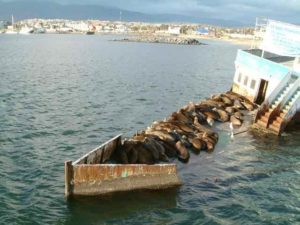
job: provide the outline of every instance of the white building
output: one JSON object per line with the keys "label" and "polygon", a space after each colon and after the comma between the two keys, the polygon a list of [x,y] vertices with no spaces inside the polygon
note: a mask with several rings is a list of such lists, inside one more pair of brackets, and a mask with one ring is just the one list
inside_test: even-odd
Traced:
{"label": "white building", "polygon": [[168,28],[168,32],[169,34],[178,35],[180,34],[181,27],[176,26],[176,27],[169,26]]}
{"label": "white building", "polygon": [[258,125],[278,134],[280,134],[290,122],[300,121],[300,31],[300,27],[276,21],[269,20],[267,24],[264,39],[259,49],[239,50],[236,59],[235,64],[236,70],[233,82],[232,91],[247,97],[250,100],[260,105],[255,121]]}

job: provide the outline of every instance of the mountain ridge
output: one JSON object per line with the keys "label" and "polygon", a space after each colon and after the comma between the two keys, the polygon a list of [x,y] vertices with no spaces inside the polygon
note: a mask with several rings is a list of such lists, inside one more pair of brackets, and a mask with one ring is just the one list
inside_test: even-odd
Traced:
{"label": "mountain ridge", "polygon": [[28,2],[18,1],[6,2],[0,1],[0,20],[10,20],[12,13],[16,20],[30,19],[34,18],[53,19],[59,19],[82,20],[91,19],[108,20],[115,21],[120,19],[120,11],[122,11],[122,21],[156,22],[160,22],[195,23],[207,24],[221,26],[245,26],[248,25],[234,21],[217,19],[196,17],[177,14],[149,14],[133,11],[121,9],[121,8],[98,5],[87,5],[71,4],[65,5],[57,3],[51,2],[32,1]]}

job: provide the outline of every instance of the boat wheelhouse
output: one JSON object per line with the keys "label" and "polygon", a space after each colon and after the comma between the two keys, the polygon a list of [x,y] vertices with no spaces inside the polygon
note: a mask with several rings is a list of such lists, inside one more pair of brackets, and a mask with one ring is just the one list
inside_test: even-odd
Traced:
{"label": "boat wheelhouse", "polygon": [[266,20],[265,26],[259,26],[265,30],[264,35],[261,45],[247,50],[238,50],[237,56],[235,62],[235,66],[236,70],[233,81],[232,91],[242,95],[260,106],[255,119],[255,124],[279,135],[283,132],[287,125],[292,122],[300,121],[300,26],[280,22],[271,20]]}

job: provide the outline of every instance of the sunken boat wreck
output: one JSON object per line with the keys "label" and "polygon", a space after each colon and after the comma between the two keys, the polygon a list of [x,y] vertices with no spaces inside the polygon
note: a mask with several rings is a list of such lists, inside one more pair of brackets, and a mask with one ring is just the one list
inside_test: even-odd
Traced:
{"label": "sunken boat wreck", "polygon": [[235,62],[236,70],[231,91],[216,95],[196,103],[190,103],[170,115],[162,121],[156,121],[147,128],[138,132],[131,137],[123,139],[121,135],[115,137],[91,151],[74,162],[70,161],[65,161],[65,195],[99,195],[113,192],[128,191],[140,189],[161,189],[181,185],[182,183],[177,173],[177,160],[183,163],[188,163],[191,154],[198,154],[202,151],[212,152],[218,141],[218,134],[215,130],[215,124],[226,123],[231,127],[240,127],[246,122],[245,117],[250,115],[250,123],[254,127],[278,135],[284,131],[287,125],[300,120],[300,27],[271,20],[267,20],[262,23],[257,23],[256,31],[265,31],[265,36],[260,47],[247,50],[239,50]]}
{"label": "sunken boat wreck", "polygon": [[220,95],[215,95],[210,98],[197,103],[190,103],[172,114],[164,120],[160,121],[156,121],[149,127],[144,130],[138,132],[131,137],[122,139],[120,134],[82,157],[74,162],[69,161],[65,162],[65,193],[67,196],[72,195],[96,195],[120,191],[126,191],[140,189],[161,189],[181,185],[181,181],[178,175],[175,160],[185,163],[189,162],[190,154],[198,154],[202,151],[212,152],[218,141],[218,135],[212,128],[215,122],[224,123],[230,121],[233,126],[241,126],[243,122],[243,115],[254,110],[257,107],[246,98],[232,92],[228,92]]}

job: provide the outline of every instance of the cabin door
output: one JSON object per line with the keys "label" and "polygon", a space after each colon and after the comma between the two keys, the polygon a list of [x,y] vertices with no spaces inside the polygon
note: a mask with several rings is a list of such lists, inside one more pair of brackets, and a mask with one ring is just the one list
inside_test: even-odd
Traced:
{"label": "cabin door", "polygon": [[259,105],[263,103],[264,102],[267,89],[268,85],[268,81],[267,81],[263,79],[261,79],[261,80],[258,93],[255,103],[259,104]]}

